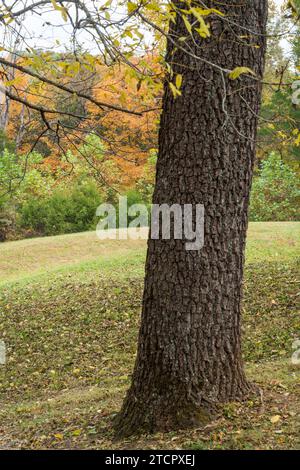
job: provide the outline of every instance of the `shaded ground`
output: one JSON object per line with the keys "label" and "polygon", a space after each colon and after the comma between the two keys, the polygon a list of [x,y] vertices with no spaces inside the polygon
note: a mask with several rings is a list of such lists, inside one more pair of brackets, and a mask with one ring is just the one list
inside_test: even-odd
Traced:
{"label": "shaded ground", "polygon": [[[0,339],[4,339],[8,348],[8,364],[0,367],[0,448],[149,448],[153,449],[172,448],[195,449],[218,448],[266,449],[273,448],[300,448],[300,368],[291,364],[292,344],[295,339],[300,338],[299,291],[297,276],[299,269],[295,255],[297,249],[296,236],[281,232],[278,224],[276,236],[271,242],[265,235],[265,230],[252,231],[251,245],[246,271],[243,332],[244,338],[244,353],[249,377],[261,386],[262,395],[244,404],[232,403],[224,406],[216,420],[204,429],[161,434],[115,442],[112,435],[111,422],[114,415],[119,409],[128,386],[134,360],[143,282],[143,254],[135,252],[136,246],[128,246],[127,260],[121,256],[106,262],[101,259],[101,266],[86,264],[69,272],[59,270],[3,285],[0,291]],[[267,255],[270,243],[274,244],[271,256]],[[277,251],[279,260],[273,260]]]}

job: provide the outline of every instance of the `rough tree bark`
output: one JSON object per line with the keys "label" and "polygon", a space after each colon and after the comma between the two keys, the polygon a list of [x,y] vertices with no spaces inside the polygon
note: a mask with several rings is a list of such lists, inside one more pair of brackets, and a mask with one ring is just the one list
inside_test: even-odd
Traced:
{"label": "rough tree bark", "polygon": [[[241,304],[244,256],[248,214],[248,205],[255,154],[255,141],[261,94],[261,82],[244,76],[237,80],[231,80],[225,75],[226,100],[224,105],[224,84],[221,72],[178,49],[174,51],[173,43],[168,39],[166,60],[173,65],[174,72],[183,74],[182,96],[174,98],[166,83],[160,127],[156,182],[153,203],[205,204],[205,242],[201,251],[185,251],[185,240],[149,240],[141,324],[136,362],[131,385],[121,411],[115,422],[117,433],[125,435],[142,431],[168,430],[173,428],[192,426],[206,421],[216,404],[245,397],[252,389],[244,374],[241,352]],[[254,70],[258,78],[263,76],[267,11],[267,0],[231,0],[222,2],[206,2],[207,6],[221,9],[226,15],[223,19],[211,17],[211,38],[197,41],[197,45],[189,42],[190,51],[226,69],[233,69],[238,66],[246,66]],[[178,18],[176,24],[172,26],[169,35],[187,36],[182,20]]]}

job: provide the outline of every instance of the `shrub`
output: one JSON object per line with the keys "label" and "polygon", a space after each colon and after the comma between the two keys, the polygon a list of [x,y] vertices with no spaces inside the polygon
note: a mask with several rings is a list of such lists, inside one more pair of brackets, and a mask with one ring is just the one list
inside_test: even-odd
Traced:
{"label": "shrub", "polygon": [[151,205],[154,188],[155,173],[157,158],[156,150],[152,150],[144,167],[143,172],[141,177],[138,181],[136,186],[139,193],[140,193],[143,200],[146,204]]}
{"label": "shrub", "polygon": [[84,182],[77,182],[73,188],[64,191],[60,189],[53,192],[53,194],[44,198],[31,197],[24,203],[20,209],[19,226],[23,229],[35,231],[36,235],[52,235],[90,230],[96,226],[96,219],[95,217],[96,209],[101,202],[101,196],[95,184],[91,182],[82,181]]}
{"label": "shrub", "polygon": [[0,132],[0,242],[4,241],[8,238],[9,234],[13,229],[15,216],[15,199],[13,195],[14,189],[20,178],[21,172],[17,162],[17,158],[11,150],[5,147],[6,142],[4,134]]}
{"label": "shrub", "polygon": [[66,206],[67,209],[65,219],[68,227],[67,230],[71,232],[79,232],[96,228],[96,209],[101,204],[102,200],[100,193],[95,183],[88,181],[84,181],[75,186],[71,192],[68,203]]}
{"label": "shrub", "polygon": [[0,200],[0,242],[3,242],[7,240],[14,229],[15,215],[15,211],[14,204],[8,200],[5,201],[3,197]]}
{"label": "shrub", "polygon": [[[127,203],[128,209],[135,204],[140,204],[147,205],[145,201],[143,200],[143,196],[137,191],[133,189],[131,189],[126,193],[127,199]],[[134,220],[139,215],[137,214],[133,215],[135,216],[129,216],[129,213],[127,218],[128,220],[128,224]]]}
{"label": "shrub", "polygon": [[254,178],[251,195],[250,216],[250,221],[294,221],[300,219],[299,207],[300,197],[299,185],[297,176],[288,165],[283,162],[277,153],[272,152],[267,159],[263,161],[258,176]]}

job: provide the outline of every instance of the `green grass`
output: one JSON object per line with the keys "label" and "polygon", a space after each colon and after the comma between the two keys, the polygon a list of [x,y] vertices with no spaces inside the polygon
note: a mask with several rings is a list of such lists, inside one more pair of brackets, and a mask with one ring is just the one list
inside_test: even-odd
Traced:
{"label": "green grass", "polygon": [[[130,263],[130,273],[133,269],[140,275],[143,271],[143,265],[146,253],[146,240],[99,240],[94,232],[85,233],[32,239],[0,244],[0,286],[12,285],[18,282],[24,284],[42,280],[40,276],[44,275],[43,281],[50,276],[64,275],[68,273],[82,273],[83,276],[100,272],[109,274],[117,272],[126,277],[128,273],[127,264]],[[256,222],[249,225],[246,259],[247,263],[271,261],[283,261],[294,258],[299,254],[300,234],[300,223],[295,222],[281,223],[277,222],[263,223]]]}
{"label": "green grass", "polygon": [[0,244],[0,286],[11,285],[18,283],[24,284],[47,279],[49,276],[64,275],[71,272],[78,273],[113,272],[117,270],[126,272],[126,259],[130,262],[132,268],[142,266],[145,257],[146,247],[146,240],[99,240],[94,232],[86,232],[81,234],[64,235],[25,240]]}
{"label": "green grass", "polygon": [[[299,291],[297,285],[300,223],[252,223],[249,228],[243,311],[243,348],[249,376],[263,388],[263,399],[256,397],[244,404],[227,404],[208,428],[155,435],[114,442],[111,427],[112,418],[119,408],[129,383],[134,360],[142,293],[145,252],[145,241],[96,241],[91,233],[54,237],[1,244],[0,334],[8,346],[8,364],[0,367],[0,448],[175,448],[250,448],[300,448],[300,391],[299,368],[290,364],[293,340],[300,338]],[[279,416],[278,421],[272,423],[273,416]]]}

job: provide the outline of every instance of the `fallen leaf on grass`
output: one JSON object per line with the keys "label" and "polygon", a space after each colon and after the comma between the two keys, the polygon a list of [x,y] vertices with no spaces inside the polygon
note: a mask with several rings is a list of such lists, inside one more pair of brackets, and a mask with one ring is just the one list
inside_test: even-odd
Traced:
{"label": "fallen leaf on grass", "polygon": [[275,415],[270,418],[270,422],[273,424],[276,424],[281,418],[281,416],[279,415]]}

